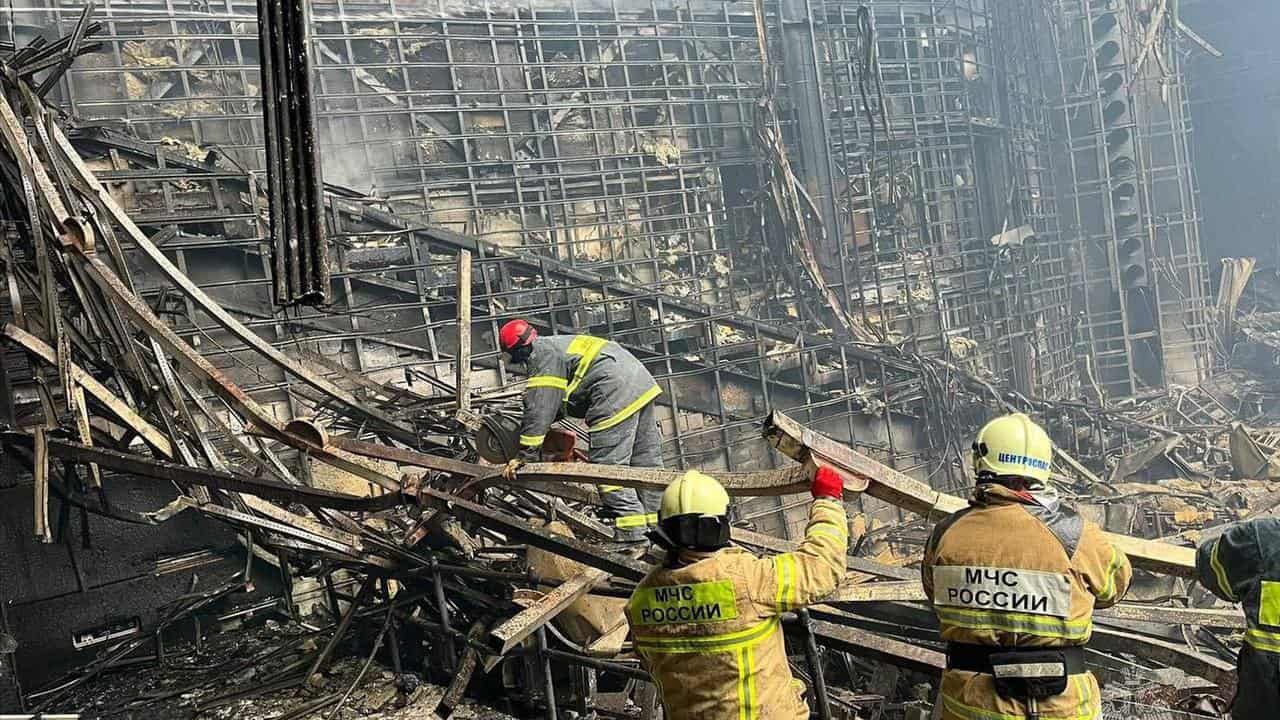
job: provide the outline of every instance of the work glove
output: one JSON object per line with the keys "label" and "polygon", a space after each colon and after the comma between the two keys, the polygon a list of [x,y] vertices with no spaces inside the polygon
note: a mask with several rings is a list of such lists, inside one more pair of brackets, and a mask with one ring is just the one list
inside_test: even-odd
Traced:
{"label": "work glove", "polygon": [[525,461],[520,459],[513,459],[508,461],[504,467],[502,473],[503,478],[508,481],[514,481],[516,478],[518,469],[525,464]]}
{"label": "work glove", "polygon": [[815,499],[825,498],[838,500],[842,499],[844,483],[842,477],[834,470],[828,467],[817,467],[811,486],[811,493]]}

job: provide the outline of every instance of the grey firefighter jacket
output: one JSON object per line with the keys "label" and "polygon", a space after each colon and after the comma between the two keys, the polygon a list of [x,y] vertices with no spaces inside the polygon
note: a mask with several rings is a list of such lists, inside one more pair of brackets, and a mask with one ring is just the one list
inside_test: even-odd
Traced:
{"label": "grey firefighter jacket", "polygon": [[563,410],[566,415],[585,418],[590,432],[606,430],[626,420],[662,393],[653,377],[641,362],[615,342],[587,335],[555,335],[535,338],[527,364],[528,382],[524,398],[524,413],[519,443],[526,453],[540,447],[549,428]]}
{"label": "grey firefighter jacket", "polygon": [[1230,716],[1236,720],[1274,720],[1280,705],[1280,518],[1260,518],[1231,525],[1219,537],[1206,540],[1197,548],[1196,567],[1199,582],[1215,595],[1227,601],[1241,604],[1246,620],[1245,646],[1240,651],[1237,663],[1238,682]]}
{"label": "grey firefighter jacket", "polygon": [[1200,582],[1215,595],[1229,602],[1242,604],[1248,627],[1244,641],[1256,650],[1280,654],[1280,518],[1264,518],[1233,525],[1219,536],[1200,545],[1197,550],[1196,567]]}

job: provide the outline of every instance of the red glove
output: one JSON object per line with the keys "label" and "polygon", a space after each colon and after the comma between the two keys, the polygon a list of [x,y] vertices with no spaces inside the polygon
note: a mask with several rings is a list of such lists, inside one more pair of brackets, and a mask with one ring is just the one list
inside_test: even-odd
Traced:
{"label": "red glove", "polygon": [[826,498],[840,500],[843,495],[843,479],[836,471],[828,467],[818,467],[811,486],[811,493],[814,498]]}

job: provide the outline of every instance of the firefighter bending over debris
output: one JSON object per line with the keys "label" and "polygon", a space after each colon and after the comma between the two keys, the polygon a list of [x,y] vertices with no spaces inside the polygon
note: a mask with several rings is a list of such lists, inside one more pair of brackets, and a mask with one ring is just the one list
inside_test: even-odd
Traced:
{"label": "firefighter bending over debris", "polygon": [[833,591],[845,574],[848,534],[846,515],[841,499],[844,484],[835,471],[819,468],[812,483],[813,502],[804,540],[796,551],[761,559],[729,545],[728,494],[714,478],[692,470],[670,484],[662,495],[658,527],[650,536],[667,551],[666,559],[640,583],[627,604],[626,613],[636,649],[659,690],[666,720],[806,720],[810,714],[801,694],[804,687],[790,673],[780,622],[781,613],[810,604]]}
{"label": "firefighter bending over debris", "polygon": [[921,570],[925,590],[939,619],[942,639],[948,641],[947,668],[942,677],[938,716],[946,720],[985,720],[1009,718],[1092,720],[1101,717],[1099,686],[1084,664],[1084,646],[1091,634],[1093,610],[1114,605],[1127,591],[1132,571],[1126,556],[1107,541],[1099,527],[1060,503],[1056,490],[1049,482],[1053,447],[1045,431],[1024,414],[1010,414],[991,421],[980,430],[973,446],[973,464],[977,482],[969,507],[952,514],[936,526],[926,546]]}
{"label": "firefighter bending over debris", "polygon": [[[519,319],[504,324],[499,331],[499,346],[514,362],[526,365],[528,379],[519,441],[520,457],[509,462],[505,473],[510,479],[524,462],[537,460],[549,429],[560,415],[585,418],[590,434],[589,460],[593,463],[639,467],[662,467],[661,438],[655,415],[654,401],[662,392],[644,365],[616,342],[587,335],[557,335],[541,337],[527,321]],[[632,543],[644,542],[646,529],[655,523],[660,494],[652,491],[641,492],[616,486],[601,486],[605,516],[615,524],[615,540]]]}
{"label": "firefighter bending over debris", "polygon": [[1220,536],[1200,544],[1196,556],[1196,568],[1199,581],[1214,594],[1227,601],[1242,604],[1247,624],[1245,643],[1239,654],[1237,692],[1230,711],[1233,720],[1271,720],[1280,714],[1280,518],[1262,518],[1230,525]]}

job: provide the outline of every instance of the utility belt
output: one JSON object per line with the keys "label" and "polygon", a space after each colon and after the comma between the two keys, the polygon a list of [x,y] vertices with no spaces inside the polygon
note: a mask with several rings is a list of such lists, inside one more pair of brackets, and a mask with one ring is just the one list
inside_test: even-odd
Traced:
{"label": "utility belt", "polygon": [[995,690],[1002,698],[1024,701],[1028,704],[1030,718],[1038,718],[1037,702],[1065,693],[1069,677],[1087,672],[1083,647],[1075,646],[1056,648],[1007,648],[957,643],[949,643],[947,650],[947,668],[952,669],[993,675]]}
{"label": "utility belt", "polygon": [[1039,663],[1038,657],[1043,656],[1054,658],[1047,662],[1062,664],[1065,677],[1087,672],[1084,649],[1081,645],[1056,648],[1010,648],[960,643],[948,643],[947,652],[947,668],[987,674],[996,674],[994,666],[1023,665]]}

